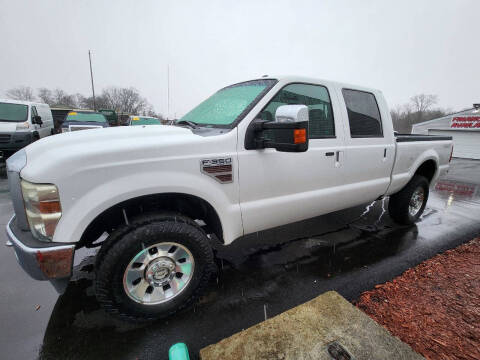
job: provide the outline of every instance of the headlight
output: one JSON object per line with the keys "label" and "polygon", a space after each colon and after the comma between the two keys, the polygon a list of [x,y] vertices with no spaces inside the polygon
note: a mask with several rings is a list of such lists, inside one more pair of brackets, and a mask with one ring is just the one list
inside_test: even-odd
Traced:
{"label": "headlight", "polygon": [[42,241],[51,241],[53,237],[54,232],[62,213],[58,191],[57,187],[52,184],[36,184],[23,180],[22,179],[21,184],[26,213],[30,229],[33,236]]}
{"label": "headlight", "polygon": [[62,133],[67,132],[69,132],[69,128],[62,127],[61,130]]}
{"label": "headlight", "polygon": [[16,128],[16,130],[20,130],[29,129],[30,127],[30,125],[28,121],[27,122],[19,123],[17,123]]}

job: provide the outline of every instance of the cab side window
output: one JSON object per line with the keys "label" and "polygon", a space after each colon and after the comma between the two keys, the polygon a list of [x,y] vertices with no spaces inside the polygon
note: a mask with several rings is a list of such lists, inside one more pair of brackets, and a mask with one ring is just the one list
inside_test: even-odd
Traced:
{"label": "cab side window", "polygon": [[38,115],[37,111],[35,106],[32,106],[31,111],[31,120],[33,124],[35,124],[34,119],[34,117]]}
{"label": "cab side window", "polygon": [[290,84],[281,89],[262,111],[259,115],[261,119],[269,121],[274,121],[277,108],[282,105],[306,105],[309,110],[309,139],[330,138],[335,138],[335,130],[333,113],[330,99],[328,91],[326,87],[318,85],[302,84]]}
{"label": "cab side window", "polygon": [[343,89],[342,91],[347,110],[350,128],[350,133],[352,138],[379,137],[383,137],[382,124],[380,113],[375,97],[372,93],[357,90]]}

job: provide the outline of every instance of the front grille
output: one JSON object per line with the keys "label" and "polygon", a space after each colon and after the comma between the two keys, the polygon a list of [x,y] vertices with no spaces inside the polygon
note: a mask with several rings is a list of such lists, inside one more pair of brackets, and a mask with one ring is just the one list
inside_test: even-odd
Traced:
{"label": "front grille", "polygon": [[11,138],[11,135],[7,134],[0,134],[0,143],[9,143]]}

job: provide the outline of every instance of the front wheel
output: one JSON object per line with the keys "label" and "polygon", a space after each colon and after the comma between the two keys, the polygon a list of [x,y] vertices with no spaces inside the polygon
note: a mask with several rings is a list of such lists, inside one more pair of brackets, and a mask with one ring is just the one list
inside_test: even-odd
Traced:
{"label": "front wheel", "polygon": [[180,215],[167,215],[144,216],[132,222],[129,226],[123,227],[111,234],[97,255],[96,274],[96,296],[101,305],[109,312],[129,320],[152,320],[168,316],[193,303],[199,296],[208,283],[215,268],[213,253],[206,235],[193,221]]}
{"label": "front wheel", "polygon": [[400,191],[390,197],[389,206],[388,206],[390,215],[395,222],[406,225],[415,223],[424,211],[429,195],[429,181],[424,177],[419,175],[415,175],[406,186]]}

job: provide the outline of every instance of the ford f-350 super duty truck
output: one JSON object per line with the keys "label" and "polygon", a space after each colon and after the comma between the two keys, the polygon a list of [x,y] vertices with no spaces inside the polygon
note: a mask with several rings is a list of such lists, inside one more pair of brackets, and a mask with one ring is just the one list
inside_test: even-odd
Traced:
{"label": "ford f-350 super duty truck", "polygon": [[8,245],[12,246],[23,269],[35,279],[50,281],[60,293],[64,291],[71,276],[74,252],[83,247],[92,247],[103,234],[108,234],[96,256],[95,295],[106,310],[126,319],[147,320],[169,315],[193,303],[199,296],[216,269],[212,244],[216,241],[227,245],[253,233],[261,235],[264,231],[389,196],[389,214],[399,224],[412,224],[420,217],[426,205],[430,186],[448,170],[453,145],[450,137],[398,135],[394,132],[387,104],[380,91],[362,87],[301,77],[266,77],[225,87],[193,109],[172,126],[163,125],[110,128],[60,134],[40,140],[13,155],[7,162],[8,179],[15,214],[7,225]]}

